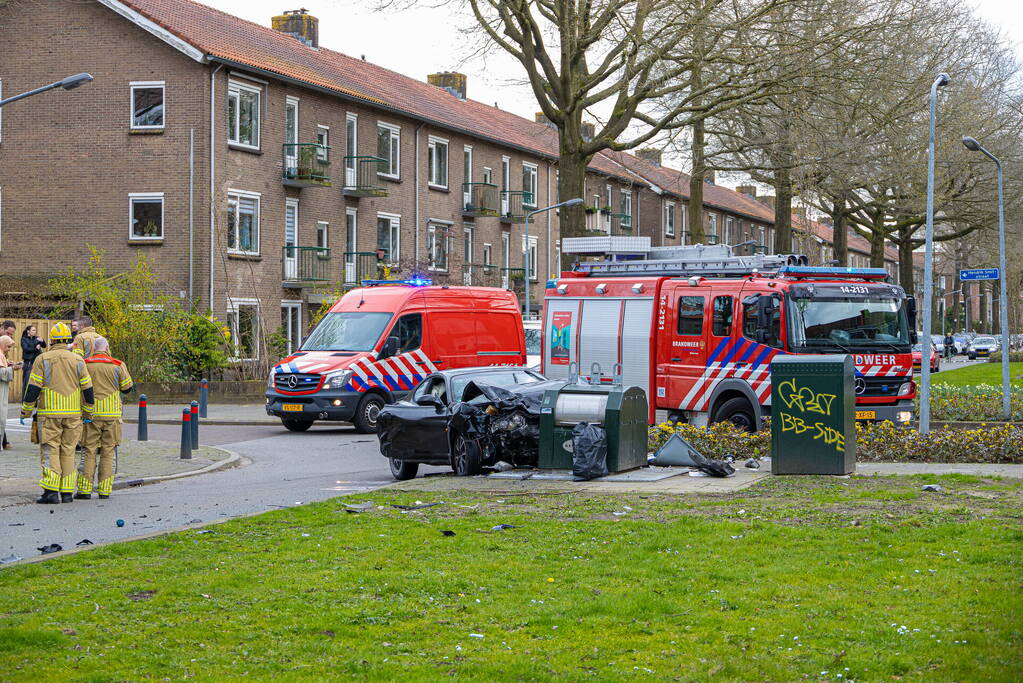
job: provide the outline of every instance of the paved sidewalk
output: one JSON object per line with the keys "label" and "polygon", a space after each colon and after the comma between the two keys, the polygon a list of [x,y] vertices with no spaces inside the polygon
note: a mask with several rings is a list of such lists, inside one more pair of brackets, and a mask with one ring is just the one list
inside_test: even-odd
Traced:
{"label": "paved sidewalk", "polygon": [[[185,460],[179,459],[179,444],[157,441],[142,442],[127,440],[119,448],[117,471],[114,483],[114,489],[229,467],[238,462],[239,457],[228,451],[210,446],[202,446],[194,452],[191,459]],[[39,478],[41,473],[38,446],[29,442],[27,432],[9,432],[9,438],[15,448],[0,452],[0,508],[32,502],[40,493]]]}
{"label": "paved sidewalk", "polygon": [[[266,415],[264,403],[239,405],[229,404],[209,404],[206,418],[201,418],[201,424],[216,425],[245,425],[252,426],[281,424],[280,418]],[[153,424],[180,424],[182,409],[189,406],[185,403],[169,404],[158,404],[148,403],[148,423]],[[124,424],[137,424],[138,407],[136,403],[124,406]]]}

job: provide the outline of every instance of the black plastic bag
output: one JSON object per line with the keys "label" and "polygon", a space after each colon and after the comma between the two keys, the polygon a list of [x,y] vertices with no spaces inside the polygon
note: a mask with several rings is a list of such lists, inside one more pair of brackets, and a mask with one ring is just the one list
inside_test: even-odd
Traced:
{"label": "black plastic bag", "polygon": [[574,481],[584,481],[608,475],[606,463],[607,457],[607,443],[606,432],[602,427],[584,422],[580,422],[573,429],[573,475]]}

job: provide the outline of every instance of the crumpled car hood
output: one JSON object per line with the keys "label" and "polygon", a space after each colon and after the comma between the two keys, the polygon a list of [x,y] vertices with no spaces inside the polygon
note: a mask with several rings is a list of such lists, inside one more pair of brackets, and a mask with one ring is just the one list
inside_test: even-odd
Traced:
{"label": "crumpled car hood", "polygon": [[470,381],[464,389],[462,396],[462,402],[466,402],[483,395],[496,406],[499,411],[521,409],[531,414],[539,415],[545,391],[552,389],[560,389],[565,383],[564,381],[550,380],[548,381],[512,387],[500,387],[480,382]]}

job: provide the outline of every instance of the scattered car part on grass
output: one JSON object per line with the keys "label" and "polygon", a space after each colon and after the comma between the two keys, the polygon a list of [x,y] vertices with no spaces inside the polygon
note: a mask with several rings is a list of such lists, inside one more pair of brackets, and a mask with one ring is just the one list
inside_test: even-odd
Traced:
{"label": "scattered car part on grass", "polygon": [[418,503],[413,505],[391,504],[391,507],[405,511],[411,511],[429,508],[441,505],[441,502],[434,502],[430,503]]}
{"label": "scattered car part on grass", "polygon": [[943,490],[941,486],[937,484],[927,484],[922,487],[922,490],[928,492],[939,492]]}
{"label": "scattered car part on grass", "polygon": [[452,530],[440,530],[440,532],[443,536],[448,537],[455,536],[456,534],[457,533]]}
{"label": "scattered car part on grass", "polygon": [[345,512],[354,514],[363,512],[374,508],[376,504],[369,502],[364,502],[360,503],[345,503]]}
{"label": "scattered car part on grass", "polygon": [[673,433],[657,451],[650,464],[658,466],[678,466],[697,467],[696,457],[703,457],[700,453],[686,440],[677,433]]}
{"label": "scattered car part on grass", "polygon": [[491,531],[498,531],[511,529],[520,528],[519,526],[501,523],[503,524],[494,525],[491,529]]}
{"label": "scattered car part on grass", "polygon": [[41,554],[49,554],[58,552],[63,550],[62,545],[55,543],[51,543],[51,544],[43,546],[37,548]]}

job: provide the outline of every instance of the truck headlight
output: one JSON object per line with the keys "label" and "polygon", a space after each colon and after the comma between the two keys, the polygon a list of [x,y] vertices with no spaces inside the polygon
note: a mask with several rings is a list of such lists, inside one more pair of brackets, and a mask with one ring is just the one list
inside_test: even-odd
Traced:
{"label": "truck headlight", "polygon": [[907,396],[911,394],[915,389],[915,383],[911,380],[912,381],[905,382],[901,385],[897,393],[897,396]]}
{"label": "truck headlight", "polygon": [[268,389],[272,389],[274,388],[274,384],[275,372],[271,371],[268,378],[267,387]]}
{"label": "truck headlight", "polygon": [[896,414],[896,418],[897,422],[902,423],[909,423],[912,419],[913,415],[913,411],[898,411]]}
{"label": "truck headlight", "polygon": [[351,369],[328,374],[325,378],[324,387],[326,388],[338,390],[343,388],[348,382],[352,373]]}

